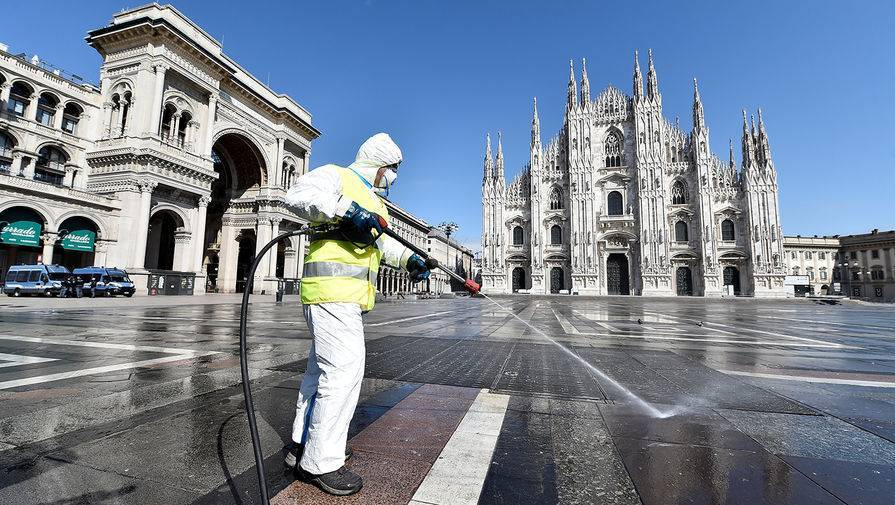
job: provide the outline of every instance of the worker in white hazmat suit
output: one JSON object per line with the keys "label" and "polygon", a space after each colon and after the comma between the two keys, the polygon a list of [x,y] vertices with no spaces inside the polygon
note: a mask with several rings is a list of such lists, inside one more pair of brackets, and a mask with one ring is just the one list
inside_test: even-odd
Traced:
{"label": "worker in white hazmat suit", "polygon": [[291,443],[286,449],[285,464],[295,468],[298,477],[313,483],[325,491],[337,495],[350,495],[360,490],[363,479],[343,466],[352,452],[346,447],[348,427],[357,403],[364,371],[365,350],[362,314],[372,309],[375,299],[375,288],[380,262],[408,270],[414,283],[429,277],[429,270],[421,258],[399,243],[381,233],[380,217],[388,223],[388,210],[378,193],[387,192],[396,179],[403,153],[386,133],[378,133],[362,144],[353,163],[346,168],[334,165],[324,165],[300,177],[287,194],[286,200],[296,213],[313,223],[337,225],[338,229],[311,235],[301,283],[301,296],[305,315],[313,340],[310,348],[307,368],[299,390]]}

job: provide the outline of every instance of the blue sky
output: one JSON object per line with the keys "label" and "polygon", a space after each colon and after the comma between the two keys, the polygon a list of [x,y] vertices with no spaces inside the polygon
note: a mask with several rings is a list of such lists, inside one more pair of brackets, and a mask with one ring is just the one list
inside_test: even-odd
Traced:
{"label": "blue sky", "polygon": [[[895,229],[895,168],[894,33],[895,5],[890,2],[663,2],[357,1],[304,2],[259,0],[252,2],[175,1],[175,6],[223,43],[225,52],[277,91],[288,93],[310,110],[323,136],[313,144],[312,165],[350,162],[360,142],[375,131],[389,131],[406,153],[392,200],[433,223],[451,219],[462,225],[457,237],[476,248],[481,224],[480,184],[485,132],[502,130],[508,178],[517,173],[528,159],[532,96],[538,96],[544,142],[561,127],[570,59],[587,58],[592,97],[610,83],[630,94],[633,50],[653,49],[666,116],[690,129],[693,76],[698,78],[714,151],[726,160],[729,137],[739,146],[742,108],[762,108],[779,177],[782,220],[785,234],[849,234],[876,228]],[[112,1],[70,2],[30,1],[4,5],[6,19],[0,37],[15,52],[28,52],[93,81],[98,80],[99,55],[82,41],[87,30],[105,25],[115,11],[138,5]]]}

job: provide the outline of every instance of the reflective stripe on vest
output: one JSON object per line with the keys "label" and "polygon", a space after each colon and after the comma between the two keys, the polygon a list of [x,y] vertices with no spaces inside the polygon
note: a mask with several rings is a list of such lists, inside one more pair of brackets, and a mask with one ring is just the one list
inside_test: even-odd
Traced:
{"label": "reflective stripe on vest", "polygon": [[[333,302],[357,302],[366,312],[374,306],[379,265],[383,253],[374,245],[361,249],[346,241],[321,237],[310,242],[303,270],[301,286],[301,301],[305,304],[311,304]],[[382,199],[367,187],[364,180],[353,171],[340,167],[335,167],[340,174],[342,194],[366,209],[388,219],[388,211]]]}

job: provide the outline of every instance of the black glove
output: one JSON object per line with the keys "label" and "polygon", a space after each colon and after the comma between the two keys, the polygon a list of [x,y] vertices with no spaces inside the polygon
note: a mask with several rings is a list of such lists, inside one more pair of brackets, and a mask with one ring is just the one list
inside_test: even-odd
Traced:
{"label": "black glove", "polygon": [[378,215],[365,209],[357,204],[355,201],[351,205],[344,215],[341,222],[341,230],[349,241],[364,244],[370,244],[376,240],[382,233],[382,226]]}

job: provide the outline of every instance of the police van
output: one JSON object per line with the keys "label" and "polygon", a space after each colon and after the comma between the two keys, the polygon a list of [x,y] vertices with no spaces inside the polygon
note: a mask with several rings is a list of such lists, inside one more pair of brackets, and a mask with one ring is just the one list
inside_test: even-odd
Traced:
{"label": "police van", "polygon": [[129,297],[133,296],[135,289],[134,284],[128,275],[126,271],[120,269],[100,267],[94,266],[74,269],[73,272],[79,279],[82,284],[82,290],[88,293],[92,286],[95,286],[95,294],[101,296],[110,296],[123,295]]}
{"label": "police van", "polygon": [[57,296],[62,288],[62,281],[71,274],[65,266],[37,264],[38,265],[20,265],[10,266],[6,276],[3,292],[9,296],[30,295],[34,294],[46,296]]}

